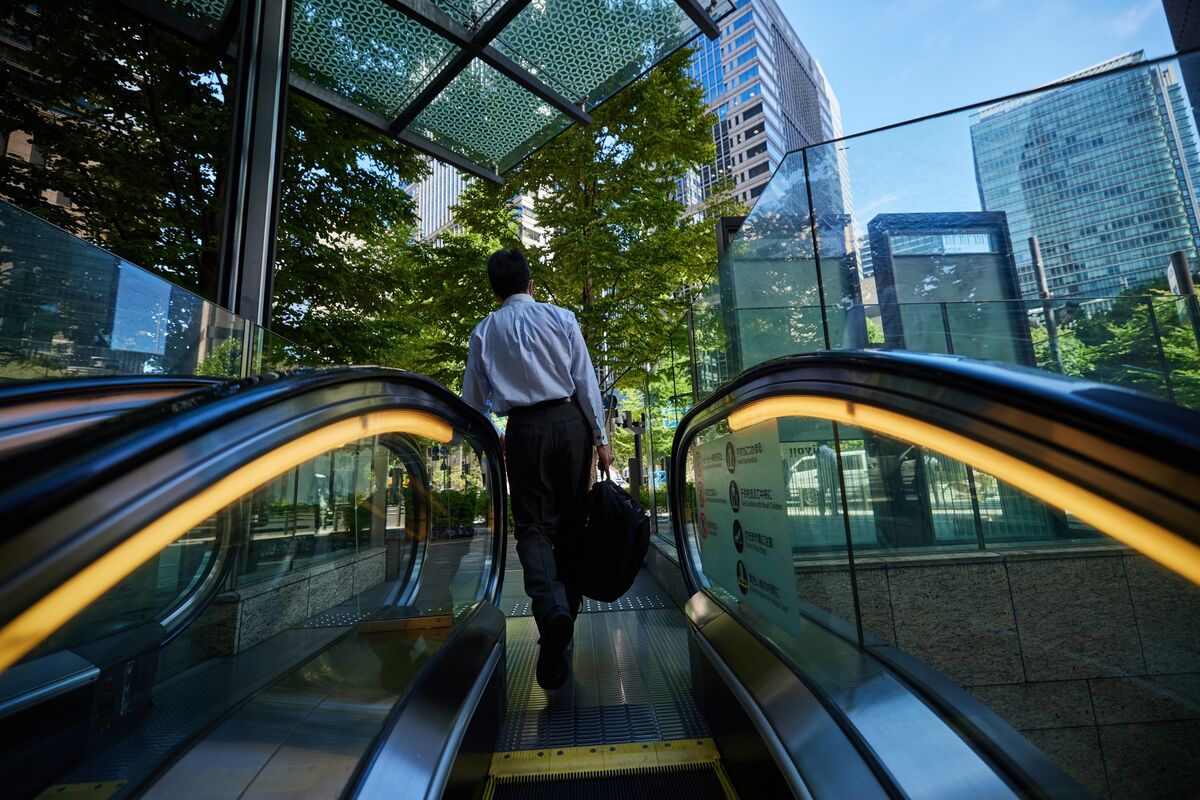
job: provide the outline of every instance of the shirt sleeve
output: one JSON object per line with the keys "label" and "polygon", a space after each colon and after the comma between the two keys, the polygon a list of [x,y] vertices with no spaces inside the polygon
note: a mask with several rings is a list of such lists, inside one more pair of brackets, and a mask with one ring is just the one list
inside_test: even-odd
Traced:
{"label": "shirt sleeve", "polygon": [[588,419],[592,424],[594,440],[597,445],[607,444],[608,440],[604,422],[604,413],[598,380],[577,319],[571,314],[568,321],[571,355],[570,370],[578,400]]}
{"label": "shirt sleeve", "polygon": [[488,416],[489,411],[492,388],[483,370],[481,348],[481,339],[477,330],[472,333],[469,345],[467,363],[463,381],[463,399],[472,407]]}

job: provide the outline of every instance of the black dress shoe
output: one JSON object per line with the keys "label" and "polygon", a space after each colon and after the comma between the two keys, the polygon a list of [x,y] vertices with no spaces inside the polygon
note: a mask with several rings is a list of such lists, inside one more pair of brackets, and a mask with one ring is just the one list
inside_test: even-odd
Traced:
{"label": "black dress shoe", "polygon": [[569,671],[566,650],[573,636],[573,619],[567,611],[560,610],[553,613],[548,619],[542,634],[536,668],[536,678],[539,685],[546,690],[554,690],[560,688],[565,682]]}

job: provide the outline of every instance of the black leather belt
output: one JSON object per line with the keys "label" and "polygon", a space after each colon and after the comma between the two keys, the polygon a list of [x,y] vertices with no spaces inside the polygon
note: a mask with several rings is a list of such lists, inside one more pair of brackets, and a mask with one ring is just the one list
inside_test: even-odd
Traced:
{"label": "black leather belt", "polygon": [[510,414],[538,410],[571,403],[574,397],[568,397],[566,398],[560,398],[543,401],[526,406],[515,407],[511,409]]}

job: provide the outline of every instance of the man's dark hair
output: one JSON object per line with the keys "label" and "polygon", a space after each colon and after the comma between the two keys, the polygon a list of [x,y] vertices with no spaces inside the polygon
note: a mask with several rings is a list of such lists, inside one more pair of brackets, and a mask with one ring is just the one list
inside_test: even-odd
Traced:
{"label": "man's dark hair", "polygon": [[512,295],[525,292],[531,279],[530,267],[523,253],[514,248],[497,250],[488,260],[488,275],[491,286],[495,294],[503,300]]}

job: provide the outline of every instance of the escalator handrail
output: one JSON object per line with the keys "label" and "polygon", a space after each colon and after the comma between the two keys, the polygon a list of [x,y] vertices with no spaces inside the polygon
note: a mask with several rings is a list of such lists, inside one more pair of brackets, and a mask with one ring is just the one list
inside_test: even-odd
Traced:
{"label": "escalator handrail", "polygon": [[402,383],[425,391],[444,401],[459,416],[469,417],[475,413],[459,397],[434,380],[411,372],[375,367],[346,367],[269,373],[235,381],[217,382],[180,397],[156,403],[123,415],[102,426],[81,432],[72,442],[71,455],[64,461],[59,446],[24,451],[19,460],[0,459],[0,518],[5,519],[8,531],[17,531],[55,505],[66,491],[85,492],[101,481],[146,462],[177,444],[267,407],[305,393],[350,383],[374,380]]}
{"label": "escalator handrail", "polygon": [[187,377],[139,376],[118,376],[86,379],[57,379],[0,385],[0,459],[26,453],[37,447],[78,434],[83,429],[110,420],[128,410],[144,407],[225,382],[220,379]]}
{"label": "escalator handrail", "polygon": [[[822,352],[778,359],[753,368],[720,387],[684,415],[674,437],[669,496],[673,519],[682,520],[686,459],[679,458],[699,431],[737,409],[773,396],[814,394],[879,405],[927,423],[980,440],[1012,456],[1042,461],[1047,469],[1088,489],[1198,544],[1200,538],[1200,413],[1121,388],[1097,384],[1029,369],[945,355],[854,350]],[[699,591],[680,526],[676,523],[676,536],[690,589]]]}
{"label": "escalator handrail", "polygon": [[[444,387],[428,378],[401,371],[378,368],[342,368],[266,376],[220,385],[119,416],[98,430],[88,429],[73,439],[73,451],[69,459],[29,458],[24,478],[0,484],[0,507],[11,521],[0,549],[0,624],[7,624],[63,580],[134,533],[120,524],[91,523],[87,503],[69,501],[96,496],[119,483],[129,498],[167,486],[178,499],[207,485],[193,476],[178,486],[165,476],[157,488],[129,487],[123,478],[161,456],[198,441],[210,442],[204,458],[244,459],[228,465],[227,472],[253,457],[249,451],[232,457],[211,443],[215,435],[231,431],[262,453],[307,432],[307,428],[284,429],[263,419],[277,408],[305,420],[302,425],[316,427],[364,413],[362,408],[401,408],[427,412],[448,422],[456,430],[478,440],[488,456],[490,486],[506,485],[498,435],[489,421]],[[498,599],[498,571],[503,569],[506,508],[503,491],[492,492],[495,528],[491,550],[492,569],[483,589],[484,598],[493,603]],[[79,509],[70,522],[48,533],[44,517],[60,511],[63,505]],[[152,519],[172,507],[157,494],[154,507],[137,512]],[[363,385],[364,393],[354,394],[354,385]],[[6,464],[10,476],[21,472]],[[112,501],[121,509],[121,495]]]}
{"label": "escalator handrail", "polygon": [[99,396],[168,391],[172,390],[187,391],[229,383],[230,379],[189,376],[106,376],[90,378],[62,378],[16,382],[0,385],[0,409],[35,402],[82,399]]}

